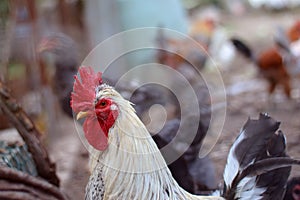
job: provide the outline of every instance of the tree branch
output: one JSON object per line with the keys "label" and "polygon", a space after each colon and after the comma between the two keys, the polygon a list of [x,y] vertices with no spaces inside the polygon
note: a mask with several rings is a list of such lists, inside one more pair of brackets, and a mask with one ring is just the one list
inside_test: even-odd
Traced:
{"label": "tree branch", "polygon": [[25,142],[28,148],[28,150],[32,155],[34,162],[35,162],[38,175],[54,185],[59,186],[59,180],[56,174],[56,169],[55,164],[50,161],[48,154],[46,150],[41,143],[40,138],[40,133],[35,127],[33,123],[14,98],[12,98],[7,87],[3,84],[0,79],[0,108],[4,114],[8,119],[14,126],[18,131]]}
{"label": "tree branch", "polygon": [[4,198],[7,199],[46,199],[67,200],[68,198],[55,186],[41,179],[19,171],[12,169],[8,167],[0,167],[0,178],[1,176],[0,185],[0,199]]}

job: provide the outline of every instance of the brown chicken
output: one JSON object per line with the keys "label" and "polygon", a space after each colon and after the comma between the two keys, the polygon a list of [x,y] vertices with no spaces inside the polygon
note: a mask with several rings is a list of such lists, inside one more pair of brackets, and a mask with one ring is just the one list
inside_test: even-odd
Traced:
{"label": "brown chicken", "polygon": [[276,47],[271,48],[266,50],[262,52],[258,55],[254,55],[253,52],[250,47],[239,39],[235,38],[232,38],[231,40],[236,49],[244,56],[248,59],[249,59],[256,64],[264,78],[268,81],[269,85],[269,89],[268,90],[269,94],[272,94],[277,86],[281,85],[284,89],[285,94],[289,99],[291,96],[291,89],[290,76],[285,65],[283,58],[279,52],[279,49]]}

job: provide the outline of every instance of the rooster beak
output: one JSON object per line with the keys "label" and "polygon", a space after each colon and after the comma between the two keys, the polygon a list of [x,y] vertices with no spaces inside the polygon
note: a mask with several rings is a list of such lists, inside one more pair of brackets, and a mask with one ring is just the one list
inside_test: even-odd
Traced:
{"label": "rooster beak", "polygon": [[87,116],[88,114],[88,112],[86,112],[82,111],[78,113],[76,117],[77,121],[78,120]]}

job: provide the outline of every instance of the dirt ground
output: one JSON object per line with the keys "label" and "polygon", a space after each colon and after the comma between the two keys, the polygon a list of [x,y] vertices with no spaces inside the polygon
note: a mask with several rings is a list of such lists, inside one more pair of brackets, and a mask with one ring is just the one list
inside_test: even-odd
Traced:
{"label": "dirt ground", "polygon": [[[217,178],[222,183],[222,173],[225,165],[228,152],[230,146],[249,116],[254,118],[258,117],[259,112],[267,112],[277,120],[282,122],[281,127],[287,138],[287,146],[289,155],[296,158],[300,158],[300,150],[299,146],[300,136],[300,86],[299,88],[300,79],[294,79],[293,82],[292,100],[286,100],[279,88],[273,98],[273,103],[267,102],[266,83],[258,77],[254,66],[242,59],[237,57],[229,66],[222,70],[222,74],[227,90],[227,108],[226,119],[221,136],[209,156],[215,162]],[[63,190],[73,199],[83,199],[85,185],[89,176],[87,167],[88,159],[88,154],[76,133],[76,129],[73,121],[60,115],[57,125],[58,135],[52,135],[50,141],[50,153],[57,166]],[[247,14],[243,18],[231,16],[223,16],[222,23],[228,32],[232,35],[236,34],[244,38],[258,51],[271,46],[272,41],[269,36],[274,29],[274,25],[281,24],[285,26],[289,26],[293,19],[300,16],[292,13],[274,13],[270,15],[258,14],[253,15]],[[300,175],[300,167],[293,167],[292,176]],[[243,85],[245,89],[237,93],[231,92],[234,87],[239,87]]]}

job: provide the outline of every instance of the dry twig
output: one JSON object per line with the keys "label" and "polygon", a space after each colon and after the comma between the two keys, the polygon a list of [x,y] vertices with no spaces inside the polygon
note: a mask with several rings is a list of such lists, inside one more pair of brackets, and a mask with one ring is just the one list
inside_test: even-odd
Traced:
{"label": "dry twig", "polygon": [[46,150],[41,143],[40,138],[40,133],[35,127],[33,123],[13,97],[10,96],[9,90],[5,86],[0,79],[0,108],[4,114],[14,126],[18,131],[28,147],[29,152],[31,153],[37,169],[38,175],[46,180],[50,183],[59,186],[59,180],[56,174],[55,164],[50,161],[48,154]]}

